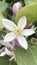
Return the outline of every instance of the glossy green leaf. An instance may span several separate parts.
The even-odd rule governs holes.
[[[17,63],[19,65],[37,65],[37,45],[29,45],[29,46],[28,50],[25,50],[21,48],[16,48],[16,52],[14,53],[16,53],[16,57]]]
[[[8,4],[3,2],[0,2],[0,13],[4,12],[8,6]]]
[[[23,16],[26,16],[27,18],[27,24],[28,26],[31,22],[32,23],[37,20],[37,2],[33,2],[35,3],[29,4],[25,6],[16,14],[16,19],[15,17],[16,23],[17,23],[19,19]]]

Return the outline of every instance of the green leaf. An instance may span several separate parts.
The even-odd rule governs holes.
[[[25,50],[21,48],[16,48],[16,53],[15,51],[16,55],[16,60],[18,65],[37,65],[37,45],[29,45],[29,46],[28,50]]]
[[[4,12],[8,6],[8,4],[3,2],[0,2],[0,13]]]
[[[32,3],[33,2],[37,2],[37,0],[24,0],[24,1],[26,5]]]
[[[37,27],[35,31],[36,37],[37,35]]]
[[[0,29],[4,28],[3,27],[2,20],[4,18],[2,12],[4,12],[8,6],[8,4],[3,2],[0,2]]]
[[[3,37],[6,33],[2,31],[0,31],[0,40],[3,40]],[[2,44],[0,44],[0,49],[2,46]],[[2,35],[3,35],[3,36],[2,37]]]
[[[4,19],[2,12],[0,15],[0,30],[4,27],[2,21],[3,17]]]
[[[1,19],[0,22],[0,31],[3,27],[3,25]]]
[[[0,31],[0,40],[1,40],[4,38],[1,36],[6,34],[6,32]]]
[[[5,57],[0,57],[0,65],[17,65],[16,62],[12,61],[10,63],[9,58],[8,56],[3,56]]]
[[[30,4],[29,4],[25,6],[16,14],[16,19],[15,17],[16,23],[17,23],[19,19],[23,16],[26,16],[27,18],[27,24],[28,26],[31,22],[32,23],[37,20],[37,3],[35,2]]]

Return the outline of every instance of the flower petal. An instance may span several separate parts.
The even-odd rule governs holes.
[[[27,36],[29,36],[35,33],[35,31],[31,29],[25,29],[24,31],[23,29],[22,35]]]
[[[26,17],[24,16],[20,18],[18,22],[18,27],[21,27],[19,28],[24,29],[25,25],[26,27],[27,20],[26,22]]]
[[[26,39],[22,36],[18,36],[17,38],[19,42],[19,43],[23,48],[27,49],[28,47],[28,45]]]
[[[13,40],[15,40],[13,39],[17,36],[13,33],[15,32],[11,32],[7,34],[6,34],[4,38],[4,42],[11,42]]]
[[[10,56],[14,55],[14,52],[13,51],[9,51],[6,47],[5,50],[6,54]]]
[[[9,30],[9,31],[13,30],[15,29],[13,28],[17,26],[11,21],[7,19],[3,19],[2,22],[5,28]]]
[[[0,56],[4,56],[6,53],[5,52],[1,52]]]

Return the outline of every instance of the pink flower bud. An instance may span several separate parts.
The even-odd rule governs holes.
[[[13,14],[16,15],[16,14],[22,7],[22,3],[21,2],[17,2],[16,4],[15,2],[12,8]]]

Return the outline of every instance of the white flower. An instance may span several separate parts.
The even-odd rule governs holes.
[[[2,52],[1,51],[0,56],[4,56],[6,54],[10,56],[13,56],[14,54],[15,53],[10,51],[6,48],[5,47],[5,51]]]
[[[14,59],[15,61],[15,54],[13,49],[15,48],[9,44],[11,43],[4,42],[4,40],[1,40],[0,43],[5,46],[5,48],[4,46],[1,50],[0,48],[0,57],[2,57],[7,54],[7,55],[11,57],[9,60],[10,61],[12,61]],[[9,49],[11,46],[12,50]],[[5,39],[5,38],[4,37],[4,39]]]
[[[8,60],[10,61],[14,59],[15,59],[15,55],[13,51],[12,52],[5,47],[5,51],[3,51],[0,53],[0,57],[1,55],[2,57],[7,54],[9,56],[10,56],[12,57]]]
[[[14,25],[16,24],[11,21],[7,19],[3,19],[2,24],[3,22],[4,27],[10,31],[12,31],[10,33],[6,34],[4,41],[5,42],[9,42],[15,39],[16,38],[19,42],[19,43],[23,48],[27,49],[28,47],[28,45],[25,37],[24,36],[28,37],[29,36],[35,33],[36,32],[32,29],[24,29],[25,25],[26,27],[27,21],[25,16],[24,16],[20,18],[17,25],[18,26]]]
[[[13,51],[14,47],[15,46],[11,46],[11,44],[6,42],[3,41],[5,40],[0,40],[0,43],[5,46],[5,48],[4,46],[1,50],[0,48],[0,56],[3,56],[7,54],[9,56],[14,56],[14,49]],[[11,52],[10,49],[7,48],[11,48],[12,50]],[[5,39],[5,38],[4,37],[4,39]],[[3,51],[3,49],[4,49],[4,50]]]

